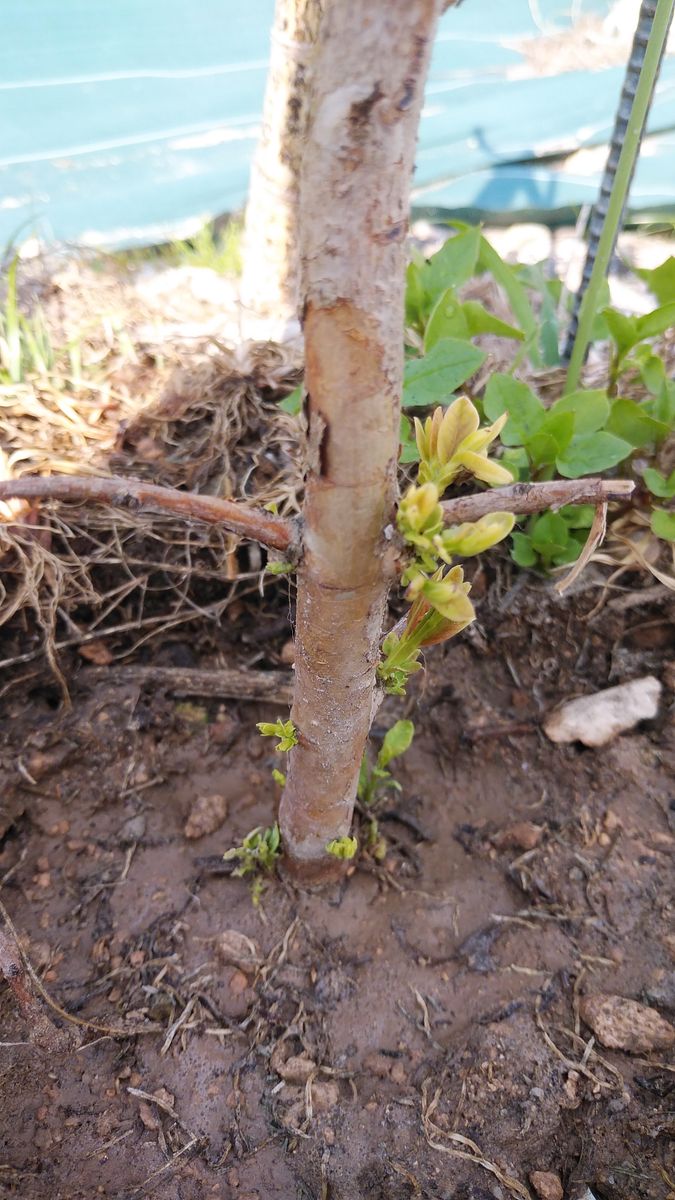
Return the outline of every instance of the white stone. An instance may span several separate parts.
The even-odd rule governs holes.
[[[650,675],[625,684],[567,702],[549,716],[543,725],[548,738],[557,743],[566,743],[578,740],[590,747],[602,746],[621,733],[631,729],[642,720],[651,719],[657,715],[662,687],[658,679]]]

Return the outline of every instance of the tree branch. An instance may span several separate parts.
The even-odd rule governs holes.
[[[453,499],[442,503],[444,520],[448,525],[474,521],[491,512],[510,512],[521,515],[539,512],[549,509],[555,510],[569,504],[599,504],[614,500],[627,500],[634,491],[635,483],[627,480],[604,480],[595,477],[575,480],[557,480],[541,483],[519,483]]]
[[[185,518],[193,518],[211,524],[220,524],[230,531],[279,551],[289,551],[298,536],[294,522],[241,502],[196,494],[126,478],[83,477],[62,475],[43,477],[34,476],[0,481],[0,501],[12,498],[59,500],[74,503],[101,503],[137,511],[146,510],[172,513]]]

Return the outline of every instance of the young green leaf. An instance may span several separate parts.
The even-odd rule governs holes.
[[[656,509],[652,511],[651,522],[651,526],[652,532],[658,537],[670,541],[675,542],[675,511],[669,511],[661,509]]]
[[[602,428],[607,420],[610,410],[610,404],[604,390],[596,389],[583,389],[566,395],[557,400],[549,410],[551,414],[571,413],[574,418],[574,434],[592,433]]]
[[[487,355],[469,342],[444,337],[422,358],[408,360],[404,370],[403,407],[424,407],[447,403],[456,389],[479,369]]]
[[[575,478],[604,471],[618,464],[628,457],[632,451],[632,446],[625,440],[605,431],[599,431],[594,433],[575,436],[564,453],[556,461],[558,472],[565,478]]]
[[[675,257],[671,256],[658,267],[651,269],[636,269],[636,274],[647,282],[648,286],[660,304],[664,305],[675,297]]]
[[[675,327],[675,299],[671,298],[669,302],[647,314],[641,316],[636,319],[637,332],[640,340],[657,336]]]
[[[655,444],[663,439],[669,432],[668,426],[648,415],[638,403],[628,399],[618,399],[613,402],[610,414],[605,427],[608,432],[614,434],[628,442],[632,447],[637,448]]]
[[[519,279],[517,269],[505,263],[498,253],[485,238],[481,236],[479,246],[479,254],[478,263],[484,270],[489,272],[506,293],[512,310],[520,328],[523,332],[527,343],[529,356],[534,365],[541,365],[541,356],[538,344],[538,324],[525,288]]]
[[[458,299],[454,287],[449,287],[440,293],[430,313],[424,333],[424,353],[427,354],[442,338],[452,338],[468,340],[470,336],[468,325],[462,306]]]
[[[643,473],[643,478],[650,492],[657,497],[665,499],[672,499],[675,495],[675,470],[672,471],[667,480],[661,472],[654,468],[646,467]]]
[[[569,412],[554,412],[550,409],[544,419],[538,432],[526,443],[526,448],[533,465],[539,467],[553,464],[558,456],[566,450],[573,436],[575,427],[575,419],[573,414]]]
[[[526,568],[535,566],[537,562],[537,554],[532,545],[531,538],[526,534],[522,532],[515,532],[512,537],[512,546],[511,555],[515,563],[519,566]]]
[[[465,231],[448,239],[437,253],[432,256],[420,269],[420,280],[422,288],[432,303],[447,287],[458,287],[465,283],[475,274],[481,237],[479,228],[467,228]]]
[[[590,529],[592,525],[595,514],[595,506],[588,504],[584,505],[567,505],[562,507],[559,512],[570,529]]]
[[[539,430],[544,420],[545,412],[543,406],[532,390],[523,382],[514,379],[509,375],[496,373],[491,376],[486,389],[483,405],[485,414],[491,421],[498,419],[504,412],[508,412],[509,419],[500,434],[502,443],[506,446],[514,446],[526,444]]]
[[[283,399],[279,402],[278,407],[283,411],[291,415],[299,415],[302,410],[304,385],[300,384]]]
[[[387,767],[391,760],[405,753],[413,740],[414,732],[414,723],[409,720],[399,720],[387,731],[377,758],[377,766],[382,769]]]
[[[626,315],[612,308],[607,307],[602,311],[602,315],[605,319],[611,336],[617,347],[619,358],[623,358],[628,353],[630,349],[640,341],[637,325],[637,318]]]
[[[490,333],[506,338],[523,341],[525,336],[522,331],[514,326],[502,321],[491,313],[479,302],[470,300],[463,303],[461,307],[467,325],[469,336],[474,336],[484,333]]]
[[[549,560],[565,551],[569,542],[569,532],[567,524],[559,513],[547,512],[534,520],[529,533],[534,550],[544,558]]]

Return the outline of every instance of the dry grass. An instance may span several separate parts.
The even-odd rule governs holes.
[[[28,303],[39,298],[54,345],[73,344],[73,322],[90,321],[78,345],[76,374],[72,354],[56,354],[51,376],[0,387],[0,479],[26,474],[86,473],[132,477],[206,494],[275,503],[283,515],[299,512],[303,482],[304,436],[297,420],[280,410],[277,402],[297,385],[301,374],[300,352],[269,343],[244,345],[235,351],[209,335],[200,341],[165,340],[159,348],[143,339],[148,313],[124,279],[116,281],[85,266],[78,276],[71,263],[59,288],[30,285]],[[237,544],[236,538],[212,526],[127,511],[44,504],[38,508],[19,500],[0,505],[0,623],[12,631],[0,666],[30,662],[46,652],[57,674],[57,651],[76,645],[95,662],[101,638],[117,637],[116,656],[131,656],[148,640],[197,617],[217,622],[238,595],[259,585],[262,560],[258,546]],[[635,510],[610,526],[609,538],[595,559],[622,573],[632,569],[648,570],[670,584],[661,544],[649,532],[647,515]],[[513,345],[502,338],[481,338],[489,358],[468,389],[479,394],[492,371],[512,369]],[[565,372],[559,367],[536,371],[524,360],[517,373],[551,403],[561,392]],[[466,292],[508,322],[509,306],[494,281],[485,275],[469,285]],[[599,356],[586,368],[586,386],[603,386],[607,363]],[[664,345],[666,360],[675,368],[675,338]],[[630,381],[623,394],[639,394],[639,381]]]
[[[303,470],[303,434],[297,421],[279,409],[278,403],[300,379],[298,352],[271,344],[251,344],[234,351],[208,337],[187,350],[177,345],[163,348],[161,355],[127,336],[117,339],[103,320],[81,345],[82,375],[74,381],[65,358],[57,356],[50,378],[32,378],[0,388],[0,477],[14,478],[23,474],[84,473],[133,477],[212,495],[276,502],[281,513],[296,513],[300,504]],[[257,585],[262,563],[258,547],[237,547],[237,539],[217,528],[162,516],[62,505],[39,505],[17,500],[0,505],[0,625],[19,618],[30,636],[32,612],[52,666],[56,670],[56,651],[69,645],[94,643],[106,633],[133,632],[132,646],[200,614],[217,621],[236,595]],[[39,644],[20,654],[9,654],[2,665],[29,661],[42,653]],[[58,310],[50,328],[54,341],[65,332]],[[20,650],[32,640],[22,636]]]

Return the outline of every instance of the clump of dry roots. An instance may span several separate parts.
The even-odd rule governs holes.
[[[128,398],[108,393],[103,404],[97,392],[27,385],[3,388],[0,394],[0,477],[63,472],[130,477],[219,497],[253,500],[260,506],[274,501],[283,515],[299,512],[303,481],[304,438],[299,422],[279,408],[279,402],[300,382],[301,366],[297,351],[268,343],[245,346],[237,352],[213,344],[169,370],[160,394],[135,408]],[[60,647],[96,645],[104,632],[133,632],[131,649],[160,631],[200,615],[217,619],[242,589],[256,587],[263,561],[258,546],[240,546],[234,536],[217,527],[175,517],[83,506],[13,500],[0,505],[0,624],[5,626],[0,666],[34,659],[45,650],[55,668]]]

